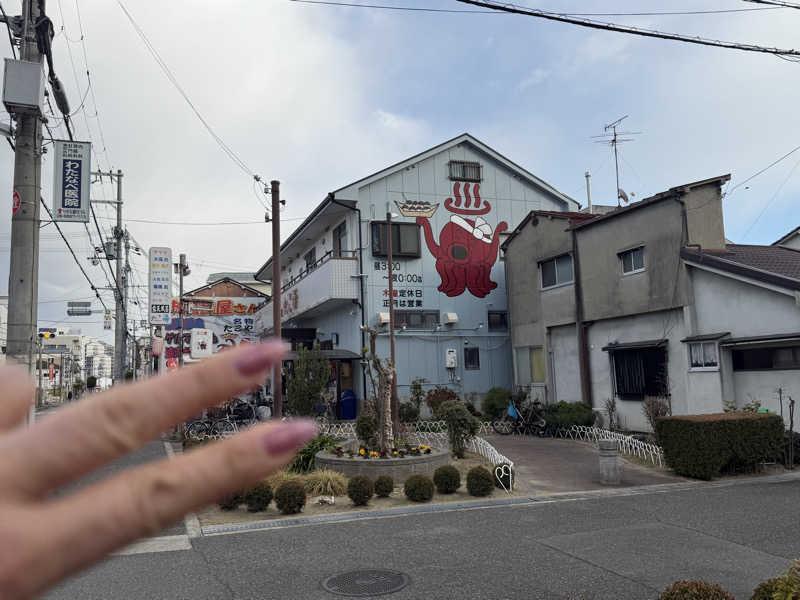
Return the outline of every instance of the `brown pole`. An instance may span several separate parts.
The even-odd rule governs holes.
[[[392,382],[391,414],[392,418],[392,426],[395,433],[399,432],[399,406],[397,390],[397,371],[395,353],[395,339],[394,335],[395,323],[394,298],[393,295],[393,255],[392,232],[392,218],[391,211],[387,211],[386,217],[388,234],[387,239],[388,281],[389,309],[389,325],[390,357],[394,374]]]
[[[270,182],[271,198],[272,242],[272,258],[273,264],[272,285],[273,321],[273,335],[277,340],[281,340],[281,304],[280,251],[280,181],[274,180]],[[277,364],[274,369],[273,376],[273,416],[279,420],[282,416],[282,364]]]

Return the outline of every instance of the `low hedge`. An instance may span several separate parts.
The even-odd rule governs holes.
[[[544,407],[544,417],[549,427],[555,429],[568,429],[574,425],[583,426],[590,426],[594,424],[595,416],[593,409],[582,402],[574,402],[570,403],[563,401],[553,404]]]
[[[733,596],[717,584],[704,581],[694,580],[682,580],[674,583],[670,586],[659,596],[658,600],[736,600]]]
[[[656,435],[663,449],[666,462],[677,474],[707,480],[722,474],[755,470],[760,463],[774,460],[782,452],[784,436],[783,421],[778,415],[763,413],[721,413],[715,414],[662,417],[656,420]]]

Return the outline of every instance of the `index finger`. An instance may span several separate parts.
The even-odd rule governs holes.
[[[250,388],[261,381],[269,368],[280,361],[285,353],[285,345],[279,341],[252,345],[226,352],[193,366],[137,384],[120,386],[107,393],[94,396],[41,421],[31,429],[18,431],[0,439],[0,454],[4,459],[0,465],[0,479],[6,492],[23,497],[38,497],[131,451],[151,440],[176,423],[182,422],[208,407]]]

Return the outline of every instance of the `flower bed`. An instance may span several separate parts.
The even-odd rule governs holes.
[[[449,464],[450,458],[450,451],[435,448],[422,444],[412,447],[383,452],[371,451],[361,447],[358,451],[348,452],[338,446],[331,451],[322,451],[316,454],[315,464],[317,469],[331,469],[342,473],[348,477],[363,475],[373,479],[384,474],[390,476],[396,481],[403,481],[412,474],[421,474],[431,476],[438,467]]]

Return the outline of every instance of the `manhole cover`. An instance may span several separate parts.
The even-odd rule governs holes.
[[[361,597],[367,597],[388,594],[399,591],[408,585],[410,580],[406,574],[388,570],[374,569],[370,570],[361,570],[346,572],[331,576],[322,582],[322,586],[325,590],[342,596]]]

